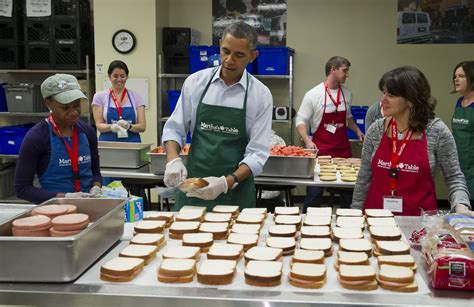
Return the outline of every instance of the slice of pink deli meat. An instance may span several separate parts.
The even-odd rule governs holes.
[[[38,207],[32,210],[32,215],[45,215],[49,217],[53,218],[56,216],[62,215],[67,213],[68,209],[68,207],[64,207],[60,205],[52,204],[54,205],[46,205]]]
[[[27,217],[14,220],[12,224],[16,229],[31,230],[40,230],[47,229],[51,227],[51,220],[49,217],[42,215],[36,215],[28,217]]]
[[[58,216],[52,219],[52,225],[56,231],[67,231],[80,230],[86,228],[89,223],[89,217],[87,214],[79,213],[70,214]]]

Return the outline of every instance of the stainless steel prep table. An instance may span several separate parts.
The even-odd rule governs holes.
[[[0,304],[29,304],[39,306],[133,306],[203,306],[209,307],[218,306],[309,306],[317,303],[322,306],[337,305],[343,306],[360,305],[394,306],[398,305],[421,306],[445,306],[449,305],[472,306],[474,293],[465,291],[445,291],[433,290],[431,294],[419,295],[396,293],[386,295],[374,294],[367,292],[341,293],[337,292],[327,293],[295,292],[283,292],[267,291],[263,289],[256,291],[244,291],[218,290],[214,288],[194,288],[147,286],[135,286],[115,284],[107,285],[87,285],[72,283],[61,284],[21,283],[0,283]],[[407,238],[411,234],[412,230],[420,228],[420,219],[416,217],[397,217],[398,223]],[[412,249],[412,254],[417,262],[420,274],[426,279],[426,267],[419,251]]]
[[[258,176],[254,179],[256,184],[281,185],[290,185],[313,186],[330,187],[349,188],[353,188],[355,183],[353,182],[322,182],[314,181],[313,178],[300,178],[278,177],[266,177]],[[157,180],[161,180],[165,177],[162,175],[155,175],[150,170],[150,165],[148,164],[140,168],[136,169],[115,168],[101,167],[101,173],[103,177],[117,177],[128,178]]]

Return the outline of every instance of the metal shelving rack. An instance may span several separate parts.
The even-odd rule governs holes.
[[[184,74],[162,73],[163,67],[161,53],[158,59],[158,73],[159,71],[158,80],[157,95],[158,99],[157,114],[158,123],[157,130],[157,144],[161,144],[162,127],[168,118],[167,116],[163,116],[163,104],[165,100],[164,97],[167,89],[180,89],[182,86],[177,87],[178,81],[183,81],[190,74]],[[285,106],[289,107],[290,112],[288,120],[273,120],[274,123],[287,123],[289,133],[290,143],[293,144],[293,137],[294,133],[293,124],[293,118],[291,114],[294,105],[293,101],[294,87],[294,76],[293,72],[294,62],[294,55],[289,55],[289,75],[254,75],[254,77],[264,80],[266,79],[271,80],[287,80],[288,84],[288,104]]]

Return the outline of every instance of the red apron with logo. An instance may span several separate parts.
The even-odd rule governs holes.
[[[394,212],[395,215],[414,216],[419,216],[422,208],[424,211],[437,209],[437,204],[435,186],[430,169],[428,156],[426,135],[423,131],[423,140],[410,140],[402,154],[397,165],[397,185],[395,196],[399,196],[403,198],[403,211],[400,213]],[[389,171],[390,173],[391,141],[385,132],[379,146],[372,160],[371,168],[373,173],[372,180],[364,205],[364,209],[383,209],[383,197],[391,195]]]
[[[347,119],[346,117],[347,105],[344,97],[344,102],[346,110],[342,111],[337,111],[339,103],[339,97],[337,98],[338,102],[336,104],[330,95],[330,97],[336,106],[336,112],[326,113],[326,99],[328,92],[326,91],[322,118],[318,128],[314,133],[312,137],[312,140],[316,145],[318,149],[318,155],[330,155],[333,157],[339,157],[348,158],[352,157],[351,148],[346,132],[346,125]],[[328,125],[333,125],[337,128],[334,133],[327,130]]]

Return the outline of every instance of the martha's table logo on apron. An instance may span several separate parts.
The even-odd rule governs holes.
[[[209,123],[201,122],[200,125],[201,130],[209,131],[213,132],[229,134],[237,135],[239,132],[240,131],[236,128],[232,127],[228,127],[221,125],[215,125],[211,123]]]
[[[462,118],[458,119],[459,118],[453,118],[452,121],[452,123],[457,124],[461,124],[468,125],[469,123],[469,119]]]
[[[397,168],[398,170],[403,172],[418,173],[420,168],[420,167],[414,164],[409,164],[401,162],[397,165]],[[378,167],[386,169],[390,169],[391,166],[391,162],[389,161],[384,161],[381,159],[379,159],[377,164],[377,168]]]
[[[89,155],[83,155],[78,157],[79,164],[89,163],[91,160],[91,156]],[[71,161],[72,160],[68,159],[59,158],[58,164],[60,165],[58,166],[69,166],[71,165]]]

